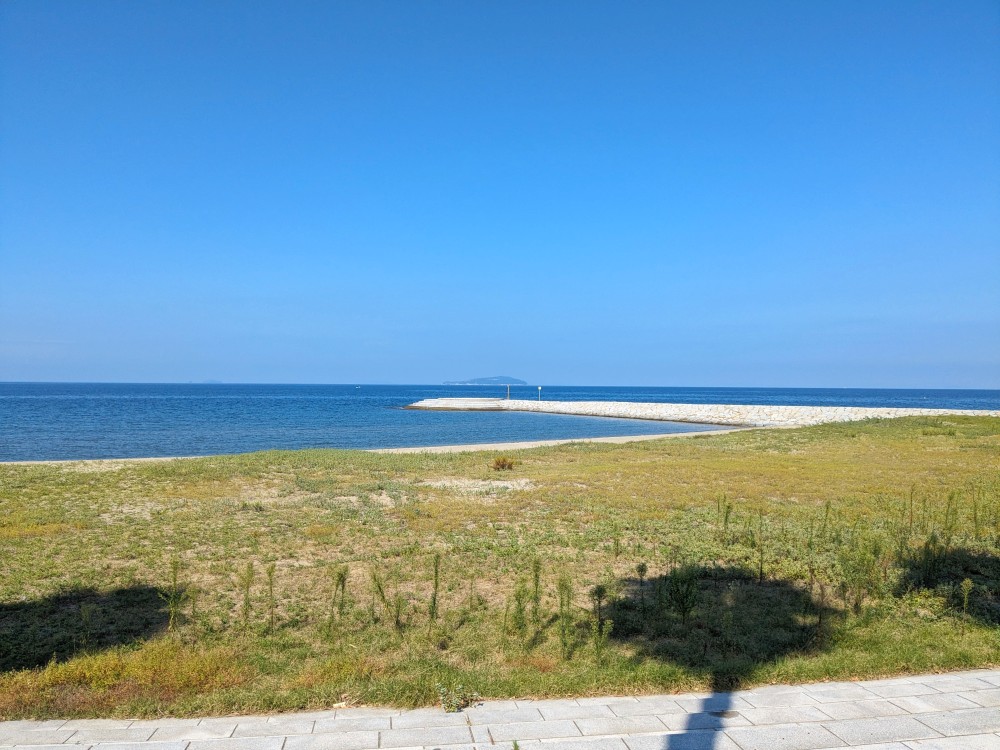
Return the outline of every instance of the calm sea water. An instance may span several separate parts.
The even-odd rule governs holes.
[[[689,424],[504,412],[434,412],[407,410],[401,408],[423,398],[458,396],[504,396],[507,389],[498,387],[441,386],[98,384],[0,383],[0,461],[206,455],[271,449],[400,447],[681,432],[705,428]],[[542,397],[553,400],[604,400],[697,403],[882,406],[973,409],[1000,409],[1000,391],[938,390],[567,387],[543,386]],[[512,387],[512,398],[537,398],[537,387]]]

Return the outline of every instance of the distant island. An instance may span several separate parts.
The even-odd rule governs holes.
[[[462,381],[445,381],[444,385],[515,385],[524,386],[529,384],[525,381],[520,379],[507,376],[493,376],[491,377],[475,378]]]

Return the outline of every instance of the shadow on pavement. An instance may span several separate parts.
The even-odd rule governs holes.
[[[628,642],[644,658],[652,658],[680,665],[708,678],[713,694],[703,701],[699,711],[688,714],[683,732],[663,738],[662,750],[713,750],[730,718],[737,715],[733,709],[731,691],[739,689],[757,668],[789,655],[818,652],[825,647],[835,610],[814,598],[806,587],[785,581],[757,581],[751,572],[741,567],[681,566],[666,574],[642,581],[637,578],[619,581],[624,593],[611,601],[605,610],[612,625],[610,638]]]

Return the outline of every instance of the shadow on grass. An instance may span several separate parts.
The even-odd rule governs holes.
[[[681,733],[664,736],[663,750],[712,750],[720,740],[719,733],[735,715],[731,691],[739,689],[758,668],[788,655],[814,653],[825,649],[835,610],[813,597],[807,588],[790,582],[767,580],[760,584],[750,571],[742,568],[688,566],[641,583],[636,578],[620,582],[625,592],[607,606],[607,615],[612,624],[610,638],[629,643],[642,656],[676,664],[707,677],[713,692],[699,707],[682,718]]]
[[[135,586],[102,592],[89,588],[77,588],[35,601],[0,604],[0,673],[43,666],[52,660],[62,661],[80,653],[97,651],[146,639],[166,629],[168,622],[167,609],[159,589],[146,586]]]
[[[932,537],[908,559],[896,594],[900,595],[915,589],[931,590],[945,596],[953,608],[985,624],[1000,625],[1000,556],[987,552],[970,550],[966,548],[951,548],[937,541]],[[967,610],[961,586],[966,579],[972,584],[969,594]]]

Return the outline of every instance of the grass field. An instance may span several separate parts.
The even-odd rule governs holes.
[[[869,677],[1000,664],[1000,419],[953,417],[880,421],[623,444],[579,444],[510,453],[513,469],[493,468],[496,454],[380,454],[340,451],[273,452],[161,462],[0,465],[0,717],[189,715],[328,707],[341,702],[412,705],[437,703],[439,687],[458,701],[468,691],[491,697],[660,692],[777,682]]]

